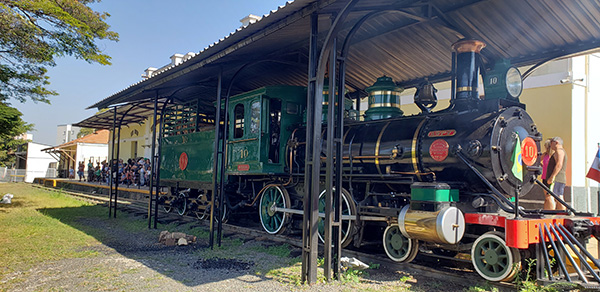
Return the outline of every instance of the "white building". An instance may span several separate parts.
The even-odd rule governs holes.
[[[55,145],[60,145],[71,141],[77,138],[77,136],[82,128],[75,126],[70,125],[72,124],[68,124],[64,125],[58,125],[57,128],[57,132],[56,141]]]
[[[18,175],[24,175],[23,181],[32,183],[35,177],[54,177],[58,160],[50,154],[41,150],[48,147],[50,145],[46,145],[32,142],[28,142],[28,143],[21,145],[16,153],[17,158],[16,165],[21,174],[15,174]]]
[[[86,174],[87,172],[87,163],[91,161],[95,167],[97,163],[104,161],[108,161],[108,150],[109,130],[100,130],[96,132],[77,139],[57,146],[44,149],[44,151],[59,159],[58,172],[59,170],[59,177],[69,177],[69,170],[72,169],[76,172],[79,164],[79,162],[84,162]]]

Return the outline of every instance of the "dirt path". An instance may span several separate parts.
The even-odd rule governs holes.
[[[29,270],[12,273],[0,280],[0,290],[13,291],[212,291],[416,291],[464,291],[477,283],[462,283],[448,282],[424,275],[412,275],[401,271],[382,268],[369,270],[361,275],[350,275],[345,282],[321,283],[311,286],[299,285],[300,275],[299,250],[293,250],[284,255],[277,254],[277,243],[265,241],[265,237],[255,238],[226,233],[223,242],[223,247],[210,250],[206,239],[201,237],[196,243],[188,246],[167,247],[157,242],[160,230],[141,228],[134,230],[117,224],[116,220],[80,217],[70,224],[74,227],[83,231],[99,240],[100,244],[85,247],[81,249],[95,251],[95,257],[72,258],[40,263]],[[142,217],[126,214],[132,220],[146,220]],[[190,230],[190,226],[185,225],[177,227],[182,231]]]

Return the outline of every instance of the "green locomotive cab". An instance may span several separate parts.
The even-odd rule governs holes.
[[[295,86],[269,86],[231,97],[229,103],[229,125],[227,141],[227,159],[226,174],[231,175],[285,174],[285,156],[287,144],[286,142],[291,134],[291,130],[302,123],[303,112],[305,107],[306,93],[305,87]]]

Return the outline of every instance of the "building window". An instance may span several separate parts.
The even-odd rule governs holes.
[[[237,104],[234,110],[234,138],[239,138],[243,137],[244,133],[244,105],[242,104]]]
[[[260,130],[260,121],[261,105],[259,101],[256,101],[251,104],[250,130],[250,133],[254,134],[258,134]]]

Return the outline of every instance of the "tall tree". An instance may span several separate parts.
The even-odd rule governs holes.
[[[85,136],[96,132],[96,129],[90,128],[81,128],[81,129],[77,135],[77,138],[80,138]]]
[[[28,99],[49,103],[49,96],[58,94],[47,88],[48,83],[47,67],[55,65],[55,58],[67,55],[93,63],[98,63],[104,65],[110,65],[110,57],[102,52],[95,43],[100,40],[118,41],[118,34],[109,30],[109,25],[104,21],[110,14],[95,12],[87,5],[101,1],[97,0],[0,0],[0,101],[6,101],[9,97],[23,102]]]
[[[104,21],[110,14],[95,12],[88,6],[100,0],[0,0],[0,165],[10,165],[12,158],[8,153],[24,141],[13,138],[33,129],[33,125],[27,123],[21,119],[21,113],[10,105],[9,100],[13,99],[23,102],[30,100],[50,103],[49,97],[58,93],[47,88],[49,81],[46,75],[47,68],[56,65],[55,57],[70,56],[92,63],[110,65],[110,57],[101,51],[96,42],[102,40],[118,41],[118,34],[109,30],[109,25]]]
[[[0,166],[8,166],[10,167],[15,160],[15,156],[10,154],[11,150],[13,150],[19,145],[25,142],[27,142],[21,139],[16,139],[14,138],[32,129],[34,125],[24,122],[21,118],[22,113],[16,109],[9,106],[5,102],[0,102]]]

